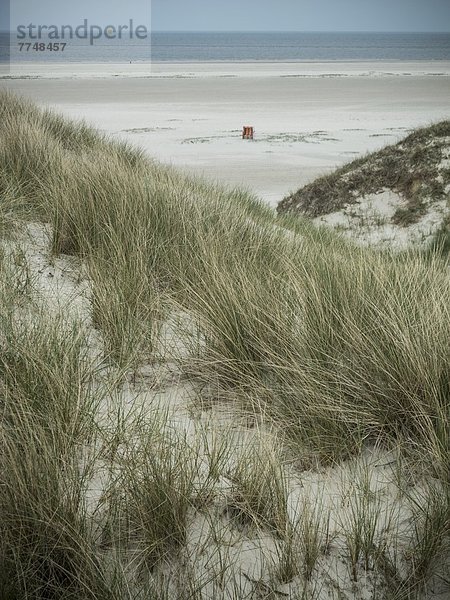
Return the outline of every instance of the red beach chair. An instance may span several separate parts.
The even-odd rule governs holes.
[[[243,139],[254,139],[254,127],[252,126],[243,126],[242,140]]]

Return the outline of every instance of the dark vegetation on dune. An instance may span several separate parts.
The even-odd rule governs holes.
[[[323,215],[340,210],[346,205],[355,203],[364,195],[372,194],[388,189],[398,193],[403,197],[405,204],[397,210],[392,219],[392,223],[407,226],[419,220],[426,210],[426,199],[441,200],[445,198],[444,189],[450,182],[450,167],[439,170],[440,161],[447,156],[450,145],[450,121],[444,121],[416,130],[394,145],[388,145],[380,150],[357,159],[316,180],[284,198],[277,207],[279,213],[298,213],[313,217]],[[444,224],[442,235],[449,235],[448,224]]]

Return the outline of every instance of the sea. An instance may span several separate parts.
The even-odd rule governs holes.
[[[109,40],[103,37],[90,46],[89,41],[76,39],[58,40],[66,43],[65,49],[50,50],[49,43],[56,41],[43,38],[37,46],[35,40],[18,40],[16,32],[10,33],[0,33],[0,62],[73,62],[90,63],[181,62],[251,62],[342,61],[431,61],[450,60],[450,33],[392,33],[294,32],[153,32],[146,40]],[[19,45],[24,42],[32,42],[28,48]]]

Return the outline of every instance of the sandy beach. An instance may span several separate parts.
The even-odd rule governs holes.
[[[228,63],[100,65],[62,64],[58,65],[24,64],[13,66],[10,75],[3,77],[0,84],[43,105],[51,106],[72,118],[81,118],[114,136],[127,139],[161,161],[230,185],[247,187],[274,206],[285,195],[318,176],[366,152],[375,150],[404,136],[409,130],[450,116],[450,61],[423,62],[270,63]],[[241,140],[242,125],[252,125],[255,129],[255,141]]]

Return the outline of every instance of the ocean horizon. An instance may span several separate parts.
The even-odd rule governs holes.
[[[46,36],[38,41],[46,45],[52,42],[67,42],[64,50],[55,51],[41,50],[35,46],[37,40],[18,40],[15,32],[0,32],[0,61],[5,62],[79,62],[84,63],[149,62],[290,62],[313,61],[380,61],[384,60],[403,61],[429,61],[450,60],[450,33],[316,32],[206,32],[156,31],[146,40],[110,40],[103,38],[90,45],[88,41],[79,39],[49,40]],[[24,42],[31,42],[30,47],[19,45]]]

